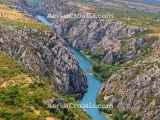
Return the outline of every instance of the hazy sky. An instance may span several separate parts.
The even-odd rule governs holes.
[[[143,0],[147,2],[153,2],[151,3],[156,2],[160,2],[160,0]]]

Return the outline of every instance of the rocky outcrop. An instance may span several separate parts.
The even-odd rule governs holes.
[[[152,47],[153,47],[153,53],[150,54],[146,57],[137,61],[126,64],[123,69],[119,71],[110,77],[105,84],[102,90],[102,96],[103,101],[107,104],[111,104],[115,107],[114,108],[119,110],[120,111],[126,113],[124,112],[131,113],[134,117],[131,119],[138,117],[139,117],[143,120],[159,120],[160,118],[159,113],[160,115],[160,109],[159,111],[160,103],[160,90],[159,86],[160,82],[160,64],[159,59],[160,61],[159,50],[159,42],[155,42]],[[130,116],[127,116],[129,117],[125,119],[128,120]]]
[[[135,39],[130,39],[130,37],[136,34],[140,34],[144,32],[144,29],[137,27],[130,27],[120,22],[116,21],[108,22],[104,21],[101,19],[94,19],[96,20],[88,19],[80,19],[78,20],[71,20],[70,22],[66,22],[61,28],[62,28],[62,34],[63,36],[65,32],[65,37],[67,36],[68,41],[74,46],[72,47],[82,50],[88,49],[93,55],[99,55],[103,56],[103,61],[108,64],[112,64],[127,61],[138,56],[136,51],[138,47],[141,47],[148,43],[145,40],[145,38],[139,39],[133,38]],[[125,46],[126,47],[128,48],[128,51],[123,51]]]
[[[68,14],[74,11],[75,14],[78,10],[77,7],[73,4],[71,3],[74,1],[68,0],[44,0],[46,1],[40,0],[35,0],[37,1],[33,0],[14,0],[14,2],[18,5],[17,7],[21,9],[22,8],[26,10],[32,14],[33,15],[39,14],[46,15],[50,13],[52,15],[56,15],[60,16],[63,15]]]
[[[111,37],[114,34],[119,34],[121,33],[118,33],[119,30],[118,29],[121,26],[116,23],[117,22],[109,23],[103,22],[97,19],[98,20],[94,20],[90,19],[90,20],[81,19],[76,21],[71,21],[72,23],[72,25],[67,23],[67,25],[66,23],[62,29],[64,30],[64,33],[68,33],[68,39],[74,41],[70,41],[74,43],[73,46],[79,49],[84,49],[88,48],[92,49],[93,48],[97,48],[98,44],[101,44],[105,46],[105,42],[106,43],[108,44],[108,40],[110,43]],[[112,30],[116,30],[117,27],[117,31],[116,33],[116,31],[115,32]],[[102,42],[104,43],[101,43]]]
[[[87,85],[86,77],[85,76],[81,70],[78,63],[70,52],[68,48],[64,45],[63,41],[53,33],[51,32],[40,32],[33,30],[21,29],[17,30],[8,28],[4,28],[0,27],[0,51],[6,52],[7,53],[11,56],[18,60],[20,62],[25,65],[25,67],[37,74],[48,76],[49,78],[53,80],[54,86],[57,90],[67,93],[78,93],[81,95],[86,91]]]
[[[142,33],[146,30],[142,29],[144,28],[129,26],[121,22],[117,21],[108,21],[104,19],[100,19],[80,18],[71,18],[67,20],[62,19],[58,19],[55,24],[56,24],[55,28],[60,35],[65,39],[75,48],[83,51],[87,49],[88,50],[94,55],[98,55],[103,56],[103,60],[104,62],[109,64],[118,63],[122,61],[126,61],[136,57],[137,55],[136,56],[137,51],[128,51],[123,57],[122,54],[123,54],[122,49],[123,43],[126,42],[125,44],[129,44],[129,42],[128,38],[132,37],[134,35]],[[47,6],[48,5],[48,7],[42,8],[47,10],[47,13],[50,13],[52,11],[56,11],[51,7],[51,3],[56,4],[56,2],[50,1],[49,3],[44,1],[43,4]],[[144,45],[144,41],[138,40],[137,41],[136,39],[131,41],[135,41],[135,47]],[[74,9],[72,9],[66,13],[62,12],[65,13],[62,15],[67,14],[74,13]],[[66,3],[64,8],[69,8],[68,1],[64,1]],[[77,10],[79,14],[83,15],[84,16],[88,14],[82,13],[83,12]],[[52,13],[57,15],[61,14],[61,11],[57,11],[60,13]],[[115,54],[113,55],[110,54]]]
[[[77,8],[73,5],[72,5],[68,3],[73,1],[69,0],[53,0],[55,1],[51,0],[45,0],[44,2],[43,0],[39,6],[42,10],[42,11],[46,11],[46,13],[49,13],[53,15],[60,15],[58,16],[68,14],[74,11],[75,13],[77,10]]]
[[[87,49],[92,55],[96,55],[101,56],[103,62],[108,64],[121,63],[128,61],[137,57],[141,53],[136,49],[143,46],[146,45],[144,38],[140,39],[132,39],[130,40],[128,39],[134,35],[144,33],[145,29],[139,27],[127,26],[128,25],[118,21],[108,21],[104,19],[100,19],[78,18],[72,19],[74,18],[71,18],[67,20],[61,19],[57,19],[53,22],[55,23],[54,28],[57,32],[75,48],[83,51]],[[72,1],[68,0],[62,1],[58,1],[46,0],[48,1],[43,1],[39,7],[37,4],[37,8],[42,9],[42,11],[46,11],[46,13],[51,13],[51,14],[60,16],[72,13],[78,13],[83,15],[87,15],[86,13],[82,13],[80,10],[79,6],[75,5],[71,7],[72,3]],[[37,10],[33,9],[32,9],[33,12]],[[124,48],[124,46],[126,47],[128,48]]]

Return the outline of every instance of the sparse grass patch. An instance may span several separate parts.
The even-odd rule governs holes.
[[[17,64],[15,60],[14,59],[10,59],[9,56],[8,56],[4,53],[0,52],[0,78],[7,79],[9,79],[16,76],[26,72],[22,66]]]
[[[96,63],[95,65],[94,63],[93,70],[94,74],[99,78],[102,80],[106,80],[107,79],[114,73],[122,67],[118,64],[108,64],[100,63]]]
[[[14,9],[7,7],[9,6],[4,5],[0,5],[0,23],[1,25],[10,26],[18,27],[23,28],[27,28],[41,30],[49,30],[49,28],[45,25],[41,23],[38,22],[31,17],[28,16],[21,12]]]
[[[16,61],[4,53],[0,52],[0,85],[4,86],[6,87],[0,88],[0,119],[7,120],[44,120],[48,117],[52,117],[56,120],[60,119],[67,120],[73,119],[74,120],[88,120],[90,119],[88,115],[80,109],[75,109],[71,108],[67,109],[62,109],[56,110],[58,109],[51,110],[45,105],[43,101],[45,100],[52,99],[56,99],[63,98],[65,102],[70,103],[77,103],[78,105],[78,101],[75,101],[74,97],[66,96],[60,94],[53,91],[51,84],[53,84],[52,81],[47,79],[47,78],[40,76],[36,76],[31,73],[30,72],[25,70],[23,66],[19,65]]]

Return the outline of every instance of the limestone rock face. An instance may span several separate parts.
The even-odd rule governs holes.
[[[71,18],[66,20],[64,19],[60,19],[60,18],[53,21],[54,23],[54,27],[55,31],[61,35],[70,44],[75,48],[83,51],[87,49],[93,55],[97,55],[101,56],[103,61],[108,64],[121,63],[128,61],[137,57],[140,53],[139,48],[145,46],[143,45],[149,44],[143,38],[141,39],[137,39],[129,40],[130,37],[134,35],[142,33],[146,30],[144,29],[139,27],[133,26],[132,27],[117,20],[118,21],[108,21],[103,19],[75,18]],[[38,11],[46,11],[47,14],[51,13],[51,14],[60,16],[77,13],[80,14],[85,15],[90,12],[83,13],[80,9],[84,8],[78,4],[77,3],[70,0],[59,0],[61,1],[46,0],[41,3],[41,5],[36,5],[36,9],[32,8],[32,13],[33,13],[38,9],[42,9]],[[23,8],[25,8],[24,3],[22,3]],[[26,7],[29,8],[29,6]],[[27,11],[29,11],[28,8]],[[28,0],[23,0],[26,1]],[[125,46],[126,48],[123,47]]]
[[[84,49],[90,50],[92,54],[100,55],[104,57],[103,61],[106,63],[110,64],[114,63],[121,62],[120,60],[126,61],[130,59],[135,58],[137,53],[135,48],[141,47],[145,44],[145,40],[143,39],[126,40],[125,38],[128,38],[135,34],[140,33],[144,31],[144,29],[137,27],[129,27],[120,22],[116,21],[108,22],[102,20],[97,19],[93,20],[87,19],[80,19],[78,20],[71,20],[70,22],[66,22],[62,27],[61,26],[62,30],[61,36],[65,34],[64,38],[66,35],[68,40],[75,48],[82,50],[86,50]],[[124,53],[123,52],[123,47],[125,46],[131,50]],[[132,45],[130,45],[130,41],[132,41]],[[124,54],[123,57],[120,55]]]
[[[34,15],[39,14],[47,15],[48,14],[61,16],[62,15],[68,14],[74,11],[75,12],[77,12],[78,9],[77,8],[74,4],[75,0],[74,2],[70,0],[18,0],[14,0],[18,6],[22,6],[20,7],[26,10]]]
[[[122,112],[131,112],[135,117],[138,116],[142,117],[143,120],[159,120],[160,118],[159,114],[160,100],[160,71],[160,61],[159,63],[160,58],[158,53],[154,52],[151,55],[144,58],[133,63],[130,63],[126,64],[126,68],[123,69],[112,75],[106,82],[102,90],[102,92],[103,100],[108,104],[113,104],[114,108],[115,108]],[[159,46],[157,41],[153,48],[156,50],[154,51],[159,51]],[[158,44],[158,47],[154,47],[157,46]]]
[[[63,15],[68,14],[74,10],[75,10],[76,13],[76,7],[73,5],[72,5],[68,3],[72,1],[68,0],[53,0],[55,1],[51,0],[44,0],[46,1],[42,1],[42,2],[39,6],[40,8],[44,10],[48,13],[54,14],[57,15]]]
[[[47,76],[51,79],[52,79],[54,83],[54,87],[58,90],[67,93],[78,93],[81,95],[86,91],[87,85],[87,81],[85,76],[81,70],[78,63],[68,48],[64,45],[63,40],[62,40],[53,33],[51,32],[36,32],[32,30],[13,30],[8,28],[4,28],[0,27],[0,51],[2,51],[8,53],[9,55],[13,57],[21,63],[25,65],[28,69],[33,71],[34,73]]]

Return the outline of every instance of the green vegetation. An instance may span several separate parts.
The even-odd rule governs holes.
[[[0,4],[0,25],[2,25],[10,27],[10,26],[18,28],[36,29],[37,30],[50,30],[47,26],[38,22],[31,17],[27,16],[26,14],[16,10],[6,5],[4,5]]]
[[[114,115],[113,113],[113,120],[126,120],[125,115],[124,113],[118,111],[116,112],[115,113]]]
[[[158,13],[151,13],[140,10],[128,8],[124,8],[114,7],[114,8],[110,6],[98,6],[98,5],[93,3],[88,0],[79,0],[80,3],[84,5],[93,5],[95,9],[94,8],[94,13],[98,14],[99,15],[112,15],[113,17],[109,19],[105,20],[107,21],[111,21],[113,20],[117,21],[118,20],[125,24],[125,25],[132,26],[142,27],[147,29],[147,32],[145,32],[142,34],[140,35],[158,34],[159,37],[160,35],[160,18],[160,14]]]
[[[79,108],[75,109],[71,108],[51,108],[45,104],[44,103],[45,100],[51,99],[56,100],[60,98],[64,99],[64,103],[72,103],[72,104],[76,103],[78,104],[80,102],[75,100],[75,96],[79,96],[78,95],[72,96],[64,96],[66,95],[60,93],[54,92],[53,88],[54,80],[49,80],[49,78],[46,78],[42,76],[37,76],[35,75],[31,72],[27,70],[21,65],[4,53],[0,52],[0,120],[47,120],[48,117],[52,118],[56,120],[90,120],[90,118],[83,110]],[[31,18],[26,16],[20,12],[19,12],[4,5],[0,5],[0,15],[2,12],[2,16],[0,16],[0,25],[2,26],[14,28],[26,29],[39,30],[44,32],[45,30],[50,31],[50,29],[46,26],[38,22]],[[37,31],[35,34],[39,35]],[[7,15],[8,16],[3,16],[3,15]]]
[[[100,63],[96,63],[95,65],[94,63],[93,70],[94,72],[97,77],[103,80],[105,80],[110,77],[113,73],[120,69],[120,65],[116,64],[110,64]]]
[[[10,4],[14,1],[11,2],[11,0],[0,0],[0,4]]]
[[[141,117],[137,117],[139,116],[135,117],[135,115],[133,113],[129,112],[124,112],[120,111],[116,108],[115,107],[113,108],[109,108],[101,109],[101,111],[102,111],[108,116],[109,116],[110,119],[115,120],[141,120]],[[103,95],[99,95],[97,98],[97,104],[106,105],[106,103],[103,99]]]
[[[122,67],[118,64],[105,64],[102,60],[103,56],[101,55],[93,55],[89,49],[85,49],[83,52],[83,53],[93,64],[93,69],[92,69],[94,74],[95,74],[96,77],[103,81],[104,81],[108,78],[115,72],[121,68]]]
[[[0,86],[0,118],[6,120],[31,120],[43,118],[52,114],[48,112],[46,108],[44,109],[42,105],[42,100],[45,99],[54,97],[54,95],[50,87],[48,82],[42,83],[38,77],[34,76],[30,73],[24,70],[22,66],[17,64],[15,60],[12,59],[5,54],[4,53],[0,53],[0,81],[1,79]]]
[[[102,60],[103,56],[104,55],[95,54],[91,54],[93,53],[89,50],[91,49],[86,49],[82,51],[82,55],[83,54],[90,60],[94,63],[100,62]]]
[[[114,16],[114,20],[120,20],[126,24],[129,25],[133,25],[147,27],[153,26],[160,25],[158,20],[160,17],[160,15],[157,13],[149,13],[142,11],[134,9],[126,8],[121,9],[123,8],[104,7],[97,7],[96,13],[99,14],[103,14],[101,15],[108,13],[112,13]]]
[[[53,88],[51,86],[52,82],[46,78],[45,78],[41,76],[36,76],[34,75],[30,72],[24,69],[21,65],[17,64],[15,60],[11,59],[10,57],[3,53],[0,53],[0,119],[7,120],[44,120],[48,117],[52,117],[57,120],[87,120],[91,119],[80,109],[76,109],[70,108],[65,109],[61,108],[57,109],[56,108],[52,109],[48,108],[49,107],[45,105],[43,101],[45,100],[52,99],[56,99],[63,98],[66,104],[67,103],[78,103],[78,101],[77,101],[72,97],[61,95],[59,93],[53,92]]]
[[[0,107],[1,105],[0,114],[0,118],[2,118],[8,120],[25,120],[44,119],[48,116],[51,116],[52,114],[48,112],[46,108],[44,109],[42,105],[43,105],[42,100],[53,96],[51,91],[47,88],[43,88],[45,87],[45,85],[38,88],[33,88],[36,86],[30,85],[28,86],[16,86],[10,87],[6,89],[0,91],[0,103],[1,101]]]
[[[39,24],[32,22],[28,23],[30,22],[27,23],[26,21],[26,23],[21,21],[15,20],[17,21],[14,21],[6,19],[0,17],[0,25],[7,26],[9,27],[10,26],[17,28],[23,28],[32,29],[36,29],[41,31],[42,30],[49,30],[49,29],[46,25],[39,23]]]
[[[120,20],[124,25],[136,27],[141,27],[145,29],[145,31],[134,35],[128,38],[120,38],[124,41],[122,41],[122,46],[121,51],[124,56],[127,52],[132,50],[128,45],[129,40],[133,39],[131,38],[138,39],[143,38],[150,35],[154,36],[150,39],[154,39],[149,42],[155,42],[153,41],[158,39],[153,37],[155,36],[157,35],[160,36],[160,21],[159,23],[160,18],[160,14],[156,13],[149,13],[142,11],[134,9],[126,8],[115,8],[107,6],[101,6],[95,5],[95,13],[99,15],[99,14],[104,15],[109,14],[113,14],[114,18],[110,20]],[[97,55],[99,54],[93,55],[89,49],[87,49],[83,51],[83,54],[92,61],[94,65],[93,70],[94,73],[99,79],[104,80],[105,80],[113,74],[113,73],[122,68],[122,65],[116,64],[109,64],[109,65],[102,62],[103,55]],[[141,52],[140,56],[144,56],[151,52],[151,43],[147,44],[144,45],[144,46],[136,48],[136,51],[140,51]],[[87,0],[80,0],[80,2],[86,4],[86,3],[94,5]]]
[[[135,115],[125,112],[121,112],[116,110],[115,109],[112,115],[112,119],[115,120],[141,120],[141,117],[135,117]]]
[[[0,78],[7,79],[8,79],[15,76],[25,73],[25,72],[24,68],[20,65],[17,65],[15,60],[11,59],[8,59],[7,55],[3,54],[5,53],[0,53]]]
[[[138,117],[135,117],[134,113],[128,112],[124,112],[117,110],[119,109],[113,108],[108,108],[106,110],[106,108],[101,110],[112,120],[141,120],[141,117],[136,116]],[[104,102],[102,97],[104,96],[100,95],[97,97],[97,104],[106,105],[106,104],[105,100]]]
[[[102,111],[108,116],[109,116],[110,119],[115,120],[141,120],[141,117],[137,117],[139,116],[135,117],[135,115],[133,113],[129,112],[122,112],[120,111],[116,108],[104,108],[106,109],[101,109],[101,111]],[[97,98],[97,104],[106,105],[106,103],[103,99],[103,95],[99,95]]]
[[[142,118],[135,115],[131,113],[127,112],[121,112],[116,109],[115,108],[112,112],[112,119],[115,120],[141,120]]]

